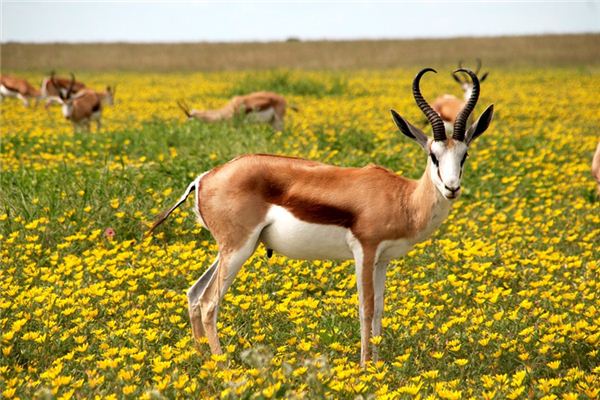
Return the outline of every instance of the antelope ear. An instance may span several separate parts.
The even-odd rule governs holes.
[[[467,132],[465,136],[465,142],[468,146],[472,141],[482,134],[488,128],[493,116],[494,106],[490,105],[480,116],[476,122],[471,125]]]
[[[404,135],[417,142],[423,149],[427,149],[428,137],[418,128],[414,126],[407,121],[402,117],[394,110],[392,108],[391,113],[394,121],[397,126]]]
[[[483,74],[479,80],[481,82],[482,82],[487,78],[488,74],[488,72],[487,72]]]
[[[453,79],[458,83],[462,85],[463,83],[463,82],[456,74],[452,74]]]

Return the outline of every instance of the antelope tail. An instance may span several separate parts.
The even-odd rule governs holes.
[[[199,177],[193,181],[193,182],[189,184],[186,190],[177,202],[177,203],[167,210],[163,211],[155,220],[152,226],[146,234],[147,236],[152,234],[153,230],[161,224],[168,218],[170,214],[182,204],[183,204],[192,192],[197,190],[199,183]]]

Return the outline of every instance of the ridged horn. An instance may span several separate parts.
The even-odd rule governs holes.
[[[418,73],[414,79],[413,84],[413,95],[418,106],[425,115],[432,126],[433,132],[434,140],[439,141],[446,141],[445,127],[441,118],[431,107],[423,97],[420,91],[420,78],[427,72],[432,71],[436,74],[438,72],[431,68],[425,68]]]
[[[480,89],[480,84],[476,74],[472,71],[468,69],[461,68],[454,71],[454,75],[459,72],[464,72],[470,76],[472,81],[473,86],[471,95],[469,99],[466,103],[464,107],[459,114],[454,124],[453,139],[460,141],[464,141],[466,129],[466,125],[468,118],[474,109],[479,97]]]
[[[67,92],[66,97],[66,99],[69,99],[72,93],[73,88],[75,83],[75,77],[73,73],[72,72],[70,73],[71,79]]]

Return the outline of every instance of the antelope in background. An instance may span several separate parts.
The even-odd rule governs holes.
[[[460,84],[464,94],[464,99],[462,100],[451,94],[446,94],[436,98],[432,105],[433,108],[441,117],[448,133],[452,133],[455,122],[460,112],[464,107],[466,102],[471,98],[473,87],[473,82],[453,72],[452,76],[456,82]],[[478,75],[481,68],[481,60],[477,58],[477,67],[474,74]],[[485,72],[479,79],[480,84],[488,77],[488,72]],[[459,70],[462,69],[462,60],[459,63]],[[472,118],[470,118],[468,122],[472,123]]]
[[[29,107],[29,99],[36,99],[35,103],[36,107],[41,95],[40,91],[31,85],[27,80],[9,75],[0,75],[0,100],[2,100],[6,97],[12,97],[17,98],[22,101],[22,102],[25,107]]]
[[[75,86],[75,78],[72,74],[72,78],[65,93],[59,90],[58,93],[62,107],[62,112],[66,119],[71,121],[76,132],[83,127],[85,131],[90,131],[90,125],[92,120],[96,121],[98,132],[101,128],[101,119],[102,109],[104,104],[113,105],[116,92],[116,87],[107,86],[106,91],[100,92],[85,88],[73,95],[73,89]],[[54,86],[58,88],[58,82],[51,81]]]
[[[200,110],[190,109],[184,101],[177,101],[178,105],[189,119],[198,119],[209,123],[233,119],[237,115],[242,115],[247,120],[255,122],[259,122],[270,123],[275,130],[281,131],[283,128],[287,104],[285,98],[277,93],[263,91],[261,92],[254,92],[246,95],[233,97],[226,105],[219,109],[213,110]],[[289,108],[297,110],[294,106]]]
[[[592,174],[595,179],[597,183],[597,188],[598,196],[600,196],[600,142],[599,142],[596,149],[592,162]]]
[[[55,72],[53,70],[50,75],[51,76],[44,77],[42,83],[40,90],[41,94],[41,98],[46,99],[45,106],[46,110],[51,104],[62,104],[63,97],[66,95],[72,82],[73,82],[72,93],[77,93],[87,87],[84,83],[75,80],[73,73],[70,74],[70,78],[59,77],[55,76]]]
[[[420,145],[427,155],[427,165],[420,180],[404,178],[383,167],[370,165],[362,168],[339,167],[297,158],[259,154],[240,156],[197,177],[173,206],[158,216],[149,233],[159,225],[194,192],[196,213],[200,224],[210,230],[220,249],[215,261],[187,291],[188,305],[193,335],[197,340],[206,335],[212,354],[222,353],[217,331],[217,314],[221,300],[242,266],[262,241],[268,253],[275,251],[291,258],[308,260],[319,259],[345,260],[354,259],[358,290],[361,342],[361,365],[365,365],[371,356],[369,349],[371,335],[381,335],[386,270],[390,260],[404,256],[414,245],[427,239],[447,217],[453,202],[460,195],[462,173],[469,145],[488,128],[493,116],[493,105],[489,106],[475,123],[466,129],[468,118],[477,103],[480,87],[476,74],[464,68],[454,72],[466,72],[474,80],[471,94],[455,123],[452,136],[447,138],[443,121],[424,99],[420,91],[420,79],[427,71],[436,71],[428,67],[418,73],[413,82],[413,94],[417,104],[432,125],[433,139],[392,110],[393,120],[403,134]],[[377,349],[374,345],[373,358],[377,359]]]

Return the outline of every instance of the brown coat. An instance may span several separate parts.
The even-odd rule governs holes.
[[[7,75],[0,75],[0,84],[6,88],[10,90],[18,93],[25,97],[36,97],[40,94],[39,90],[33,87],[27,80]]]

